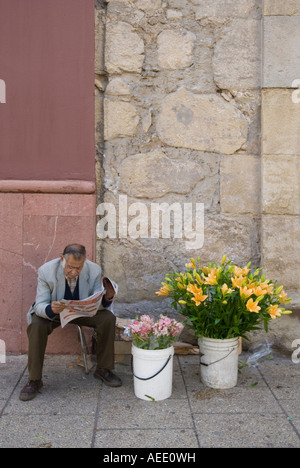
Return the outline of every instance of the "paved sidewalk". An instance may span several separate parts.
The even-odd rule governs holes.
[[[88,376],[76,362],[76,356],[46,356],[44,370],[44,388],[34,400],[27,402],[19,401],[19,394],[27,379],[27,356],[7,356],[6,364],[0,364],[0,447],[48,447],[143,448],[174,448],[191,449],[207,447],[300,447],[300,364],[294,364],[289,356],[283,356],[272,353],[272,359],[263,360],[257,367],[244,367],[235,388],[221,391],[207,388],[199,381],[199,356],[174,355],[174,371],[173,392],[171,398],[157,402],[141,400],[135,397],[130,365],[116,364],[116,371],[124,381],[121,388],[109,388],[93,377],[93,371]],[[242,353],[239,359],[245,362],[249,355]]]

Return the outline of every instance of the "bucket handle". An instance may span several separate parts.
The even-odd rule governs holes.
[[[167,360],[161,369],[155,373],[155,374],[150,377],[145,378],[139,377],[138,376],[134,374],[133,363],[133,356],[131,356],[131,366],[132,372],[134,376],[135,377],[140,380],[147,381],[145,380],[149,380],[155,377],[156,376],[166,367],[172,356],[172,354],[170,354]]]
[[[201,357],[205,355],[206,354],[201,353],[200,356],[200,365],[209,366],[212,364],[214,364],[222,360],[227,358],[234,350],[236,348],[232,348],[230,352],[225,356],[215,361],[208,364],[201,362]]]

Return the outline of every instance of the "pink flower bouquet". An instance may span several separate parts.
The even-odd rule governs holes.
[[[156,349],[164,349],[170,347],[177,339],[183,328],[183,324],[166,316],[160,315],[160,319],[155,322],[153,318],[148,315],[143,315],[140,317],[133,321],[128,327],[133,337],[133,344],[139,348],[155,350]]]

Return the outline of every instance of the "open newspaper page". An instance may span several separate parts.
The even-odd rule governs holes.
[[[60,319],[62,328],[68,323],[73,320],[79,317],[90,317],[95,316],[101,304],[103,295],[106,293],[106,289],[104,288],[102,283],[102,289],[97,291],[92,295],[85,299],[81,300],[68,300],[62,299],[60,302],[64,304],[66,308],[60,313]],[[110,285],[113,289],[116,295],[118,291],[118,285],[112,280],[104,276],[101,281],[105,280],[110,283]],[[113,303],[106,308],[112,311]]]
[[[105,293],[105,289],[101,289],[103,290],[97,292],[85,299],[81,300],[68,300],[62,299],[60,302],[64,304],[66,307],[60,314],[61,327],[63,328],[66,324],[75,319],[79,317],[90,317],[95,316],[97,312],[101,303],[103,294]]]

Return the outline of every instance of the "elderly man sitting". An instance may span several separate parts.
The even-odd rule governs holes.
[[[27,332],[29,344],[28,355],[28,361],[29,381],[21,391],[20,400],[25,401],[33,399],[43,386],[42,373],[45,351],[49,334],[60,325],[60,314],[65,306],[59,302],[63,299],[79,300],[85,299],[102,288],[101,270],[100,266],[86,259],[86,250],[84,246],[77,244],[71,244],[66,246],[61,256],[42,265],[38,271],[38,282],[35,302],[31,307],[28,313],[28,325]],[[122,385],[120,378],[113,373],[114,361],[115,315],[108,309],[112,303],[115,292],[109,280],[104,277],[103,284],[106,291],[98,312],[92,317],[82,317],[74,319],[72,323],[94,328],[97,335],[97,348],[96,352],[97,364],[94,376],[100,379],[108,386],[117,387]]]

